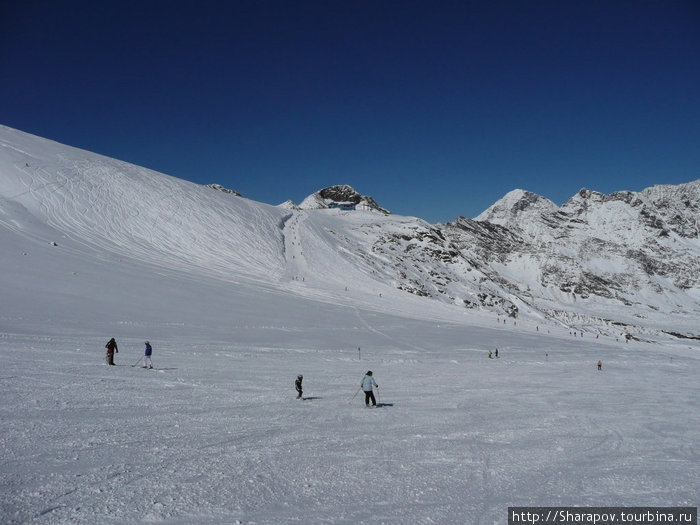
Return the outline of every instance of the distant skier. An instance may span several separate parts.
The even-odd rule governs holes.
[[[149,342],[150,341],[145,341],[145,350],[144,363],[144,367],[149,369],[153,369],[153,365],[151,357],[152,353],[152,348]]]
[[[598,370],[602,370],[602,362],[600,359],[597,364],[597,366]]]
[[[495,350],[495,357],[497,358],[499,357],[499,353],[497,347]]]
[[[107,350],[106,356],[107,364],[115,367],[114,358],[114,354],[118,352],[118,347],[116,342],[114,338],[111,338],[105,346]]]
[[[493,358],[492,351],[489,351],[488,354],[489,359],[492,359]]]
[[[379,387],[373,377],[373,372],[368,370],[366,374],[363,378],[361,383],[361,387],[365,394],[365,403],[368,407],[371,400],[372,406],[376,406],[376,402],[373,391],[373,387]]]
[[[303,375],[298,375],[296,380],[295,382],[295,386],[298,396],[297,394],[297,399],[303,399],[303,391],[302,387]]]

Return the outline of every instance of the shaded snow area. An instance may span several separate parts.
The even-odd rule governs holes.
[[[696,506],[700,487],[700,340],[670,337],[626,339],[574,330],[557,321],[524,315],[516,320],[485,311],[471,310],[398,290],[388,279],[371,248],[377,230],[400,232],[408,219],[369,211],[295,210],[262,204],[0,127],[0,523],[167,524],[491,524],[507,522],[507,506]],[[359,383],[367,369],[374,372],[379,407],[366,409]],[[106,366],[104,345],[113,336],[118,342],[115,366]],[[152,344],[154,370],[141,368],[145,340]],[[304,400],[296,400],[294,380],[303,373]]]

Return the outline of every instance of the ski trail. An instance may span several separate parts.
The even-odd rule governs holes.
[[[282,231],[284,239],[284,257],[286,265],[286,269],[284,275],[285,280],[295,281],[304,279],[304,276],[307,269],[307,265],[304,258],[300,240],[299,227],[300,222],[304,220],[304,215],[299,212],[293,212],[284,218]]]
[[[360,311],[358,307],[353,306],[355,313],[359,320],[365,328],[371,332],[383,337],[392,342],[404,347],[409,347],[415,350],[426,352],[427,350],[423,347],[418,346],[411,343],[404,342],[392,337],[370,325],[362,316]]]

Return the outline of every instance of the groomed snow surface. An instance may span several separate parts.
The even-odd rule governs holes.
[[[3,128],[0,143],[0,523],[341,524],[505,524],[508,506],[696,506],[700,487],[700,343],[696,340],[625,340],[579,332],[536,318],[505,319],[406,294],[362,271],[362,266],[333,243],[362,236],[362,224],[401,221],[369,212],[294,211],[255,203]],[[358,385],[368,369],[379,383],[379,408],[367,409]],[[104,345],[111,336],[117,339],[116,367],[104,363]],[[153,345],[154,370],[139,367],[146,339]],[[294,379],[303,373],[305,401],[295,400]],[[488,351],[497,348],[500,358],[489,359]]]

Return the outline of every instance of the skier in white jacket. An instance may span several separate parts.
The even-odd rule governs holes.
[[[367,371],[366,375],[362,378],[361,387],[365,394],[365,403],[368,407],[371,400],[372,406],[376,406],[376,402],[373,391],[373,387],[379,387],[374,379],[372,371]]]

